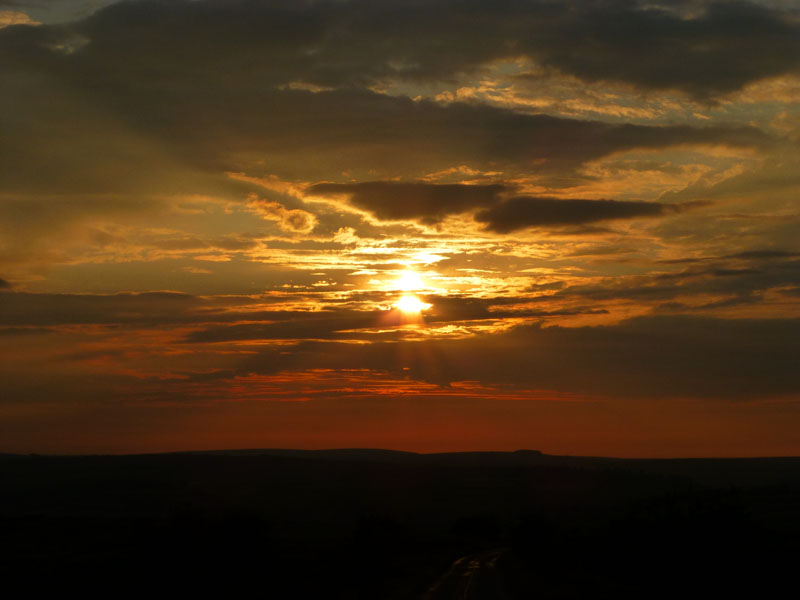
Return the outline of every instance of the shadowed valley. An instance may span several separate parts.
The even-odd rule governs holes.
[[[424,454],[363,450],[303,451],[255,450],[153,455],[52,457],[5,455],[0,463],[5,492],[0,499],[0,522],[4,535],[2,566],[4,578],[22,578],[30,588],[80,589],[87,593],[145,592],[245,594],[249,589],[274,598],[582,598],[588,596],[657,596],[696,590],[715,594],[744,588],[759,594],[790,579],[800,530],[800,459],[721,459],[631,460],[548,456],[537,452]]]

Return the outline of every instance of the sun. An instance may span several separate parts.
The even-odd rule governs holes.
[[[400,298],[395,305],[402,313],[409,315],[418,315],[424,310],[431,307],[432,305],[421,301],[416,296],[410,295],[405,295]]]
[[[397,290],[398,289],[405,291],[412,291],[421,289],[425,287],[425,285],[420,275],[413,271],[409,270],[404,270],[396,281]]]

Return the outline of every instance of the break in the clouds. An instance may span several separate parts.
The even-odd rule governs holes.
[[[789,2],[454,0],[34,1],[0,1],[0,342],[3,386],[0,432],[15,431],[12,450],[103,448],[119,434],[127,449],[214,445],[211,437],[233,447],[241,422],[262,432],[257,444],[348,446],[367,430],[381,432],[404,410],[409,420],[392,444],[410,448],[481,447],[480,439],[503,440],[505,431],[530,431],[530,447],[545,431],[554,451],[593,451],[598,428],[616,433],[603,446],[634,454],[632,441],[666,410],[676,431],[691,431],[696,447],[748,451],[750,424],[776,448],[800,450],[795,424],[800,387],[792,353],[800,309],[800,164],[800,12]],[[678,434],[661,438],[655,453],[678,454]],[[160,435],[165,411],[180,436]],[[435,413],[440,427],[413,427]],[[195,432],[200,413],[216,415]]]

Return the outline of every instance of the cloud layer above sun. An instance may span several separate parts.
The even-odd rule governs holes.
[[[800,321],[800,10],[785,2],[453,0],[204,0],[40,3],[0,1],[0,372],[4,387],[0,407],[11,451],[109,451],[245,445],[346,446],[363,444],[422,449],[541,446],[550,451],[629,454],[800,453],[797,407],[800,385],[794,352]]]

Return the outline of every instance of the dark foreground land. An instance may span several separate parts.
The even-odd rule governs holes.
[[[7,587],[22,582],[28,598],[42,591],[78,591],[83,597],[179,594],[272,598],[458,599],[688,597],[739,592],[763,598],[776,597],[780,588],[795,589],[800,542],[800,459],[621,460],[548,456],[533,452],[422,455],[370,450],[302,452],[277,450],[156,455],[63,457],[0,456],[0,575]]]

